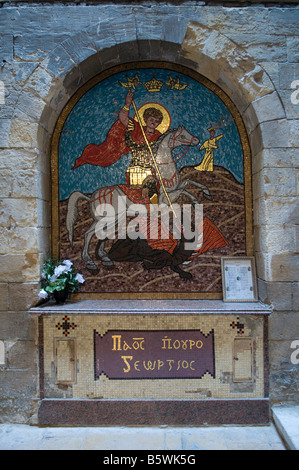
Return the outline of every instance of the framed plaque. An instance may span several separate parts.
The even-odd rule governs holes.
[[[223,295],[223,301],[236,302],[241,302],[258,301],[256,278],[255,262],[254,257],[222,257],[221,260],[222,275]]]

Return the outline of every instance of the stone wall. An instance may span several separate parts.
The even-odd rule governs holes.
[[[238,8],[189,1],[178,5],[170,3],[118,4],[81,5],[3,4],[0,17],[0,81],[4,83],[5,98],[0,97],[0,340],[5,348],[0,369],[0,421],[26,422],[34,415],[38,402],[38,368],[37,321],[27,310],[36,304],[42,261],[50,253],[50,140],[58,116],[72,94],[90,78],[104,69],[123,62],[143,60],[159,60],[175,62],[192,68],[219,85],[231,98],[241,113],[249,136],[252,154],[255,251],[260,299],[273,307],[270,323],[270,387],[272,401],[298,402],[298,387],[295,382],[299,366],[291,362],[291,342],[299,338],[298,313],[299,309],[298,274],[299,254],[298,178],[299,170],[299,96],[295,90],[299,76],[299,35],[298,30],[299,6],[282,7],[261,5]]]

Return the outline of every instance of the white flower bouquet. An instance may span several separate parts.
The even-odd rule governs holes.
[[[56,293],[63,291],[70,293],[80,289],[80,284],[84,283],[85,281],[82,275],[76,272],[72,262],[69,260],[62,261],[49,259],[44,262],[42,274],[42,288],[39,293],[39,299],[46,299],[52,294],[55,296]]]

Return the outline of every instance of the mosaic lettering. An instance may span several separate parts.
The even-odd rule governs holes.
[[[95,379],[99,378],[101,374],[105,374],[109,379],[145,379],[150,378],[154,379],[185,378],[200,378],[208,372],[214,379],[215,375],[214,340],[214,329],[206,335],[199,330],[165,331],[115,331],[108,331],[102,336],[94,330],[95,366]]]

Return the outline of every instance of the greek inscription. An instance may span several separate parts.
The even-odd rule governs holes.
[[[201,378],[204,374],[209,373],[215,378],[214,341],[214,329],[206,335],[199,330],[155,330],[141,331],[121,330],[108,331],[102,336],[94,331],[95,347],[95,376],[97,380],[103,372],[110,379],[156,379],[179,378]]]
[[[132,338],[132,344],[127,344],[129,343],[124,340],[122,340],[122,335],[112,335],[112,351],[119,351],[131,349],[137,350],[139,349],[144,350],[144,338]]]
[[[203,342],[200,340],[195,341],[190,339],[184,340],[172,340],[172,339],[165,336],[166,337],[162,338],[162,342],[163,344],[162,349],[173,349],[192,350],[193,348],[200,349],[203,347]]]
[[[142,361],[138,360],[134,361],[134,356],[120,356],[124,363],[123,372],[125,373],[129,373],[133,367],[136,372],[142,372],[140,366],[143,370],[150,371],[159,371],[165,367],[170,372],[174,367],[174,370],[178,371],[181,369],[189,369],[193,371],[197,370],[195,369],[195,361],[179,360],[176,361],[171,359],[163,360],[159,359],[152,361],[150,360],[146,361]]]
[[[133,358],[133,356],[121,356],[121,357],[123,360],[126,366],[127,367],[122,370],[126,373],[128,373],[130,371],[131,367],[128,361],[129,360],[131,361]]]

